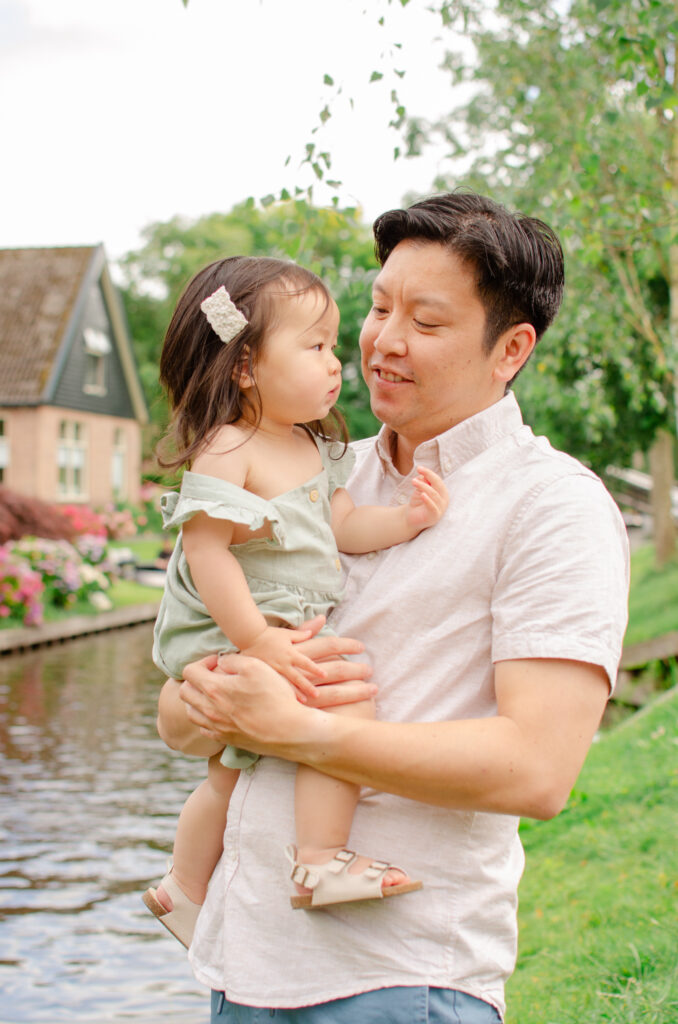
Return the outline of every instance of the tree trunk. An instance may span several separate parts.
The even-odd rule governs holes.
[[[652,499],[653,529],[657,567],[663,567],[673,556],[676,546],[676,529],[671,509],[671,493],[674,480],[673,461],[673,436],[667,431],[661,431],[657,435],[649,453],[652,482]]]
[[[662,489],[664,497],[664,510],[660,520],[655,518],[656,561],[658,566],[663,565],[676,554],[676,529],[671,510],[671,490],[674,479],[674,465],[673,450],[675,439],[678,434],[677,424],[678,410],[678,380],[674,369],[673,388],[674,412],[672,434],[660,432],[651,450],[651,466],[656,465],[652,455],[657,447],[657,477],[654,468],[651,469],[653,480],[653,505],[655,489]],[[678,117],[666,118],[670,141],[669,146],[669,221],[673,226],[673,236],[669,245],[669,341],[672,358],[670,364],[675,367],[678,350],[678,237],[676,233],[676,215],[678,211]],[[678,54],[678,47],[674,41],[672,48],[674,75]],[[674,12],[678,16],[678,0],[673,0]],[[655,516],[660,515],[654,509]]]

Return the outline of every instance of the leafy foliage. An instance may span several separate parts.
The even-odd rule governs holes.
[[[544,340],[519,382],[520,397],[530,419],[556,442],[600,469],[611,461],[628,461],[635,450],[647,450],[659,428],[674,431],[674,387],[678,344],[671,318],[671,251],[675,243],[676,184],[674,162],[676,93],[673,77],[677,23],[674,5],[645,0],[575,0],[571,5],[535,0],[499,0],[490,11],[484,2],[442,3],[440,15],[455,26],[463,21],[476,50],[473,62],[453,52],[445,60],[454,82],[473,82],[476,91],[471,101],[438,125],[413,124],[423,138],[440,135],[448,141],[451,157],[474,156],[463,182],[548,221],[560,233],[566,251],[568,280],[567,298],[561,316]],[[460,179],[441,178],[438,187],[453,187]]]
[[[27,534],[32,534],[51,539],[72,539],[76,532],[69,518],[61,510],[46,502],[14,492],[6,487],[0,485],[0,544],[19,539]]]

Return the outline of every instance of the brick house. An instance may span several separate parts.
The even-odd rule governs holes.
[[[148,421],[148,412],[138,376],[121,300],[112,281],[103,248],[99,246],[0,250],[0,483],[17,492],[52,502],[102,504],[112,499],[136,502],[139,498],[142,426]]]

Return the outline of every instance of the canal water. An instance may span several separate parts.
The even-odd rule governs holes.
[[[146,910],[140,898],[149,883],[163,876],[180,805],[204,774],[204,764],[170,752],[158,738],[155,728],[156,701],[162,678],[150,659],[151,625],[102,634],[0,659],[0,1024],[76,1022],[146,1024],[199,1024],[209,1019],[208,992],[193,979],[183,948]]]

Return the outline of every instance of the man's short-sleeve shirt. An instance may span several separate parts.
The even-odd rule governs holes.
[[[330,620],[335,632],[363,640],[378,688],[378,717],[394,721],[430,721],[485,717],[495,714],[494,662],[528,658],[577,660],[604,667],[613,686],[626,622],[628,551],[623,519],[596,475],[524,427],[513,394],[416,449],[415,465],[428,465],[444,477],[451,501],[443,520],[408,543],[346,560],[346,596]],[[241,776],[229,810],[224,855],[213,879],[190,956],[198,977],[233,1001],[251,1005],[289,1007],[325,1001],[389,985],[427,985],[458,988],[504,1009],[503,985],[515,964],[517,887],[524,862],[514,816],[446,810],[363,788],[351,835],[351,848],[400,865],[425,884],[420,892],[407,896],[309,913],[289,909],[290,882],[281,849],[294,838],[294,765],[263,757],[252,776]],[[356,504],[397,504],[409,501],[412,475],[401,477],[390,460],[390,432],[384,427],[377,438],[356,443],[357,464],[348,487]]]

